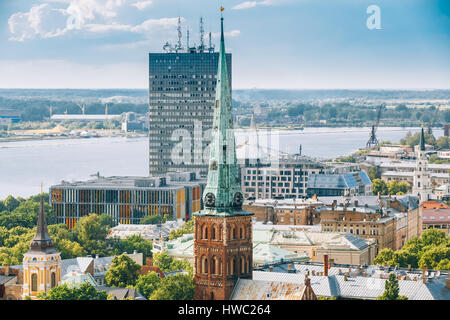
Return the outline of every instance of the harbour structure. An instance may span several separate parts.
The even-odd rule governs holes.
[[[11,109],[0,109],[0,124],[3,124],[16,123],[20,122],[20,111]]]
[[[239,167],[237,163],[231,104],[231,89],[229,78],[222,17],[221,22],[221,36],[214,109],[214,118],[211,136],[209,167],[207,182],[203,195],[204,210],[194,213],[194,283],[195,287],[194,300],[228,300],[238,279],[251,279],[252,275],[253,256],[252,249],[252,217],[253,213],[242,210],[243,198],[240,182]]]
[[[185,51],[181,43],[181,28],[179,24],[179,38],[178,45],[174,46],[167,43],[164,47],[165,52],[159,53],[149,53],[149,175],[154,176],[164,175],[170,171],[195,171],[206,177],[208,165],[208,154],[207,147],[210,141],[210,131],[212,127],[215,99],[215,89],[217,81],[217,70],[219,59],[219,53],[215,52],[212,44],[207,48],[202,39],[198,47],[190,47],[189,40]],[[231,88],[232,55],[228,52],[225,56],[228,72],[228,80]]]
[[[197,179],[195,173],[171,173],[164,177],[143,177],[123,176],[103,177],[98,174],[91,180],[75,182],[63,182],[50,188],[50,202],[58,222],[66,224],[69,228],[73,228],[79,219],[92,213],[109,215],[112,219],[114,224],[139,224],[141,219],[149,215],[159,215],[171,218],[189,220],[193,213],[201,209],[201,197],[205,184],[204,179]]]

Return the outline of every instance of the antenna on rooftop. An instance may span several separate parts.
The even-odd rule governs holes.
[[[183,49],[182,46],[182,36],[181,23],[181,19],[179,16],[178,20],[178,24],[177,28],[178,34],[178,42],[175,49],[176,51],[177,52]]]
[[[200,41],[199,52],[203,52],[204,50],[204,32],[203,17],[200,17]]]
[[[190,44],[190,32],[188,28],[187,30],[187,46],[186,51],[189,53],[191,51]]]
[[[208,49],[210,53],[213,53],[215,48],[212,43],[212,34],[213,33],[209,32],[209,47]]]

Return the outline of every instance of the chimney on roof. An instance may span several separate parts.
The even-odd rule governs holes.
[[[328,256],[326,253],[323,257],[324,271],[324,276],[328,276]]]
[[[422,279],[423,283],[426,283],[427,281],[427,274],[426,276],[427,270],[427,266],[425,263],[424,266],[422,268]]]

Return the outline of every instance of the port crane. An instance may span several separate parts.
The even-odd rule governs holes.
[[[366,145],[367,148],[369,149],[375,146],[378,146],[379,143],[377,138],[376,136],[376,132],[378,128],[381,116],[382,110],[383,109],[385,105],[383,104],[381,104],[378,109],[378,111],[375,125],[372,125],[371,134],[370,132],[370,137]]]
[[[83,115],[85,115],[85,105],[83,104],[84,105],[77,104],[77,105],[81,110]]]

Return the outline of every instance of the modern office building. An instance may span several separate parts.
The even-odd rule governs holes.
[[[259,162],[244,161],[244,163],[241,167],[241,173],[242,179],[241,184],[245,199],[252,200],[261,199],[303,198],[307,196],[307,187],[309,174],[322,174],[327,172],[327,166],[323,163],[311,158],[304,156],[290,155],[280,156],[276,166]]]
[[[205,51],[201,46],[197,48],[191,48],[186,52],[149,53],[149,172],[151,176],[161,176],[170,171],[195,171],[205,176],[207,172],[209,151],[205,150],[210,141],[210,131],[213,121],[213,112],[219,54],[211,47]],[[231,89],[231,54],[226,54],[227,67],[229,71],[229,80]],[[181,146],[184,141],[184,147],[186,157],[181,156]],[[183,134],[186,141],[181,140]]]
[[[74,227],[79,218],[89,215],[90,213],[107,214],[112,217],[114,224],[139,224],[142,217],[159,214],[178,219],[189,219],[193,213],[201,210],[201,195],[206,184],[204,180],[197,180],[194,173],[172,173],[165,177],[104,177],[98,176],[94,179],[81,182],[63,182],[50,188],[50,203],[59,223],[64,223],[70,228]]]

